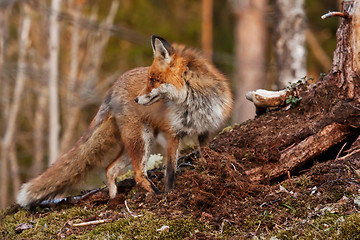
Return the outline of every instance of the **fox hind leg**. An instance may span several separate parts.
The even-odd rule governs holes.
[[[108,166],[106,170],[106,177],[108,185],[109,193],[111,199],[115,198],[115,197],[117,193],[116,178],[121,175],[126,173],[126,172],[130,167],[131,164],[130,159],[126,154],[121,155],[115,160],[111,163]]]

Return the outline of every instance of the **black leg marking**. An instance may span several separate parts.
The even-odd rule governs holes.
[[[166,171],[165,188],[165,193],[167,193],[174,187],[175,177],[175,170],[173,166],[167,166]]]
[[[209,137],[209,132],[205,132],[201,134],[199,136],[198,134],[198,139],[200,146],[205,146],[209,140],[210,136]]]
[[[153,182],[148,179],[150,183],[150,186],[153,192],[151,192],[155,195],[157,195],[161,194],[161,191],[155,186]]]

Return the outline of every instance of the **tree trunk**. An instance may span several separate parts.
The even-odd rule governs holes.
[[[20,174],[19,166],[17,157],[16,153],[15,144],[13,144],[9,152],[10,171],[10,177],[12,185],[13,199],[16,199],[16,196],[21,185]]]
[[[55,162],[58,156],[59,146],[59,133],[60,129],[59,116],[59,107],[58,84],[58,70],[59,66],[58,62],[59,48],[59,23],[57,18],[59,13],[60,9],[61,0],[52,0],[51,5],[51,13],[49,21],[49,80],[49,139],[49,165]]]
[[[358,103],[359,103],[360,97],[359,81],[360,61],[360,1],[344,1],[343,7],[345,12],[350,16],[343,21],[337,32],[337,38],[338,44],[333,57],[333,65],[331,71],[331,75],[334,76],[335,84],[340,89],[339,93],[344,99]]]
[[[74,131],[80,115],[81,107],[91,102],[96,94],[94,94],[95,90],[95,86],[99,79],[99,73],[101,65],[102,56],[109,39],[110,35],[103,35],[100,33],[95,34],[95,41],[94,46],[89,47],[89,51],[86,57],[84,70],[83,68],[81,76],[82,75],[81,79],[78,79],[78,84],[79,84],[77,92],[80,92],[83,103],[76,106],[71,102],[68,103],[71,110],[68,115],[68,117],[63,121],[67,123],[66,124],[62,140],[61,147],[62,152],[66,151],[70,146],[72,142]],[[113,1],[108,15],[106,19],[101,24],[102,27],[110,26],[112,25],[119,7],[119,1]],[[72,89],[72,94],[75,95],[76,89]]]
[[[277,72],[278,76],[277,81],[278,88],[282,89],[289,85],[289,82],[295,82],[307,75],[306,68],[306,50],[305,39],[306,19],[304,7],[304,0],[278,0],[274,3],[276,7],[275,11],[278,18],[276,22],[275,41],[275,52],[277,64]]]
[[[236,0],[238,1],[233,1],[237,23],[235,29],[235,63],[236,95],[235,106],[233,116],[235,122],[241,122],[253,117],[254,117],[254,106],[245,99],[245,93],[248,91],[263,87],[266,76],[265,70],[266,50],[266,26],[264,18],[267,1],[265,0],[256,0],[250,1]]]
[[[19,48],[18,67],[14,92],[13,100],[10,108],[6,126],[7,126],[4,136],[2,140],[1,150],[2,174],[2,184],[5,184],[2,186],[1,199],[1,207],[5,206],[8,199],[8,179],[9,175],[6,173],[10,170],[8,163],[10,163],[10,158],[14,156],[14,137],[16,129],[16,124],[17,118],[20,108],[21,99],[24,87],[25,80],[26,78],[25,74],[26,64],[26,54],[27,46],[29,42],[29,34],[31,22],[31,19],[28,13],[27,6],[26,4],[22,10],[22,22],[21,27],[19,33],[20,34],[19,41]],[[10,166],[13,170],[19,168],[13,164],[17,165],[17,161],[13,159]],[[16,181],[21,182],[16,179]],[[17,179],[19,176],[16,176]],[[18,189],[14,189],[15,191]]]
[[[33,134],[34,142],[34,159],[32,167],[31,176],[34,177],[38,175],[43,171],[44,167],[43,161],[44,157],[44,153],[45,119],[46,109],[48,101],[47,100],[47,89],[45,89],[45,83],[44,85],[41,80],[38,85],[40,88],[38,92],[35,114],[34,119],[34,130]]]
[[[61,154],[68,150],[71,144],[73,144],[72,138],[75,136],[73,134],[80,114],[79,107],[75,105],[76,88],[79,72],[79,49],[81,41],[80,36],[80,27],[79,22],[81,18],[81,5],[78,5],[77,2],[73,2],[72,6],[69,6],[72,8],[71,13],[74,19],[72,33],[71,37],[70,58],[70,69],[67,86],[67,96],[65,104],[66,104],[66,112],[65,110],[66,119],[64,119],[64,133],[61,140],[60,150]]]
[[[213,23],[212,25],[213,13],[213,0],[202,0],[202,29],[201,27],[202,32],[201,36],[202,40],[202,49],[204,53],[208,59],[212,59],[213,50],[212,45],[212,37],[213,39],[212,33]]]
[[[31,168],[31,172],[26,171],[28,177],[37,177],[48,165],[47,158],[45,161],[45,156],[48,150],[46,136],[47,138],[48,116],[48,106],[49,102],[48,89],[48,72],[49,68],[48,55],[48,48],[44,48],[44,39],[47,39],[49,35],[49,28],[47,27],[49,23],[48,16],[42,15],[37,22],[33,26],[31,34],[32,51],[37,53],[36,55],[32,54],[30,56],[29,62],[37,77],[35,78],[33,83],[34,91],[35,106],[33,120],[33,160]],[[32,16],[37,13],[32,8]]]
[[[5,67],[4,66],[6,44],[7,34],[8,14],[9,8],[7,7],[5,8],[0,8],[0,29],[2,29],[0,32],[0,85],[2,89],[0,102],[1,102],[1,122],[6,122],[8,115],[8,106],[9,106],[8,102],[9,100],[7,88],[8,84],[4,72]],[[0,187],[0,209],[6,206],[8,190],[8,177],[7,173],[8,167],[8,163],[7,158],[1,157],[0,162],[1,166],[0,179],[1,180]],[[0,130],[5,130],[5,126],[0,125]],[[0,153],[2,157],[3,155],[3,148]]]
[[[297,106],[292,105],[268,112],[231,130],[224,133],[211,142],[210,147],[217,151],[234,156],[242,165],[246,174],[251,181],[268,181],[280,177],[289,172],[298,172],[305,164],[317,159],[321,161],[347,157],[340,155],[344,152],[353,157],[358,148],[352,147],[354,140],[359,138],[360,120],[360,57],[360,0],[355,1],[345,1],[344,6],[344,13],[338,14],[345,16],[337,32],[337,47],[334,53],[333,63],[330,73],[313,85],[306,83],[298,85],[292,92],[298,100],[302,99]]]

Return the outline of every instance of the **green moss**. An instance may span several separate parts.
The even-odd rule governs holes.
[[[248,162],[252,162],[256,160],[255,152],[251,151],[246,153],[243,155],[242,161]]]
[[[307,217],[309,212],[310,212],[314,209],[317,204],[317,201],[315,196],[306,196],[299,195],[301,196],[294,197],[290,196],[287,198],[283,200],[281,205],[283,208],[287,213],[287,214],[291,214],[291,216],[301,218],[305,218]]]
[[[64,226],[67,221],[72,218],[80,220],[95,214],[99,209],[93,210],[89,210],[83,207],[74,207],[66,209],[62,209],[61,210],[59,206],[57,209],[50,211],[41,210],[43,211],[34,213],[26,210],[20,210],[14,214],[5,216],[2,220],[0,227],[0,239],[6,238],[13,239],[29,239],[27,238],[36,239],[50,239],[56,237],[60,230],[62,226]],[[15,230],[18,225],[24,223],[28,223],[34,226],[33,227],[25,230],[20,233],[16,233]]]
[[[287,230],[283,230],[279,231],[276,235],[276,238],[280,240],[295,239],[296,239],[295,236],[296,236],[295,232],[291,229],[285,229]]]
[[[339,229],[339,239],[360,239],[360,214],[358,213],[354,214],[353,214],[345,218],[345,220],[339,224],[338,231]]]
[[[65,239],[181,239],[192,236],[197,233],[201,233],[205,236],[223,239],[235,239],[241,236],[245,236],[249,233],[264,232],[260,229],[265,227],[267,234],[262,236],[269,240],[272,235],[278,239],[360,239],[360,213],[354,213],[348,216],[344,215],[331,213],[327,211],[314,217],[309,218],[304,215],[300,217],[296,217],[297,213],[301,211],[303,202],[295,199],[287,199],[286,204],[297,210],[294,214],[292,210],[280,205],[278,207],[279,211],[264,210],[260,212],[252,214],[245,218],[241,226],[235,226],[224,219],[220,229],[216,229],[208,224],[197,220],[190,216],[178,215],[170,218],[158,216],[148,211],[143,211],[139,213],[140,217],[130,217],[126,214],[110,223],[106,223],[82,228],[78,227],[76,231],[65,223],[69,220],[76,222],[81,222],[88,221],[87,218],[94,216],[98,218],[99,214],[107,210],[107,206],[104,205],[90,209],[82,207],[77,207],[32,213],[25,210],[21,210],[13,214],[1,218],[0,227],[0,239],[57,239],[59,232],[64,232],[67,228],[71,229],[72,235],[67,235]],[[29,223],[33,225],[33,228],[25,230],[20,233],[15,233],[15,227],[22,223]],[[284,213],[290,216],[285,218],[287,218],[287,224],[281,225],[276,224],[277,219],[284,217]],[[165,225],[169,227],[168,231],[160,232],[156,230]],[[116,214],[123,215],[116,212],[112,212],[112,217]]]
[[[172,219],[160,218],[149,212],[142,212],[141,217],[133,218],[135,217],[124,218],[120,218],[111,223],[103,224],[88,232],[86,232],[81,236],[75,236],[79,239],[92,239],[105,236],[109,239],[159,239],[180,239],[191,235],[197,232],[210,231],[213,229],[205,224],[196,221],[190,217],[180,217]],[[156,230],[159,229],[164,225],[169,226],[169,230],[161,232]]]
[[[224,134],[224,133],[233,131],[233,126],[228,126],[222,129],[222,130],[218,135]]]
[[[298,220],[292,221],[291,226],[293,226],[279,231],[274,235],[279,239],[302,239],[306,240],[319,239],[319,240],[324,239],[360,239],[360,217],[359,213],[355,213],[348,216],[344,216],[328,213],[324,214],[314,219],[309,219],[300,221]]]
[[[312,178],[310,178],[305,175],[302,175],[294,181],[294,185],[299,188],[303,190],[304,190],[310,187],[310,185],[311,187],[313,183],[311,179]]]
[[[204,232],[208,233],[214,230],[205,223],[197,221],[191,217],[184,217],[182,216],[170,219],[158,217],[152,213],[144,211],[140,213],[141,216],[136,218],[130,217],[119,218],[110,223],[99,224],[95,226],[79,228],[79,231],[70,231],[74,233],[65,239],[117,239],[121,238],[126,239],[179,239],[190,236],[198,232]],[[83,207],[77,207],[40,213],[32,213],[25,210],[21,210],[12,215],[5,216],[0,225],[0,239],[56,239],[62,228],[71,228],[66,224],[68,220],[75,222],[80,222],[87,221],[86,218],[93,216],[98,217],[100,213],[104,211],[104,206],[91,209],[87,209]],[[32,228],[24,230],[20,233],[15,233],[15,228],[22,223],[29,223],[33,225]],[[156,230],[165,225],[169,226],[169,230],[161,232]]]

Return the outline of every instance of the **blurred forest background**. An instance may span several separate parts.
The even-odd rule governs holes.
[[[149,66],[153,60],[149,37],[153,34],[159,35],[171,42],[184,43],[190,47],[201,49],[230,80],[236,101],[232,123],[239,123],[254,116],[256,109],[245,101],[244,92],[258,88],[273,89],[284,88],[289,81],[296,81],[306,76],[311,76],[316,80],[330,69],[333,51],[336,44],[335,35],[339,19],[320,20],[320,16],[330,10],[339,10],[340,1],[282,0],[229,0],[225,1],[207,0],[65,0],[0,0],[0,136],[1,142],[0,157],[0,209],[12,203],[21,184],[40,173],[61,154],[68,150],[87,128],[109,88],[123,72],[139,66]]]

